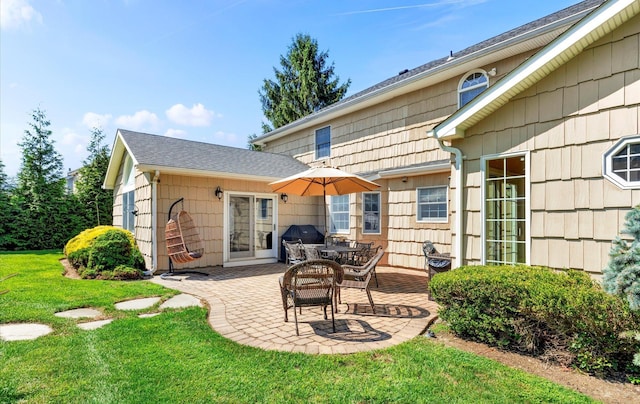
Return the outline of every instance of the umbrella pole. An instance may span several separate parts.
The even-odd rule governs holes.
[[[324,224],[325,226],[324,231],[325,247],[329,246],[328,245],[327,237],[328,237],[327,215],[326,196],[326,189],[324,184],[323,187],[323,202],[324,220]]]

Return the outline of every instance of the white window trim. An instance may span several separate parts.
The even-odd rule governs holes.
[[[449,199],[449,185],[436,185],[434,186],[418,187],[415,192],[416,198],[416,213],[415,217],[417,223],[448,223],[450,214]],[[437,218],[419,219],[419,191],[423,189],[432,189],[434,188],[445,188],[445,201],[446,205],[447,213],[445,218]]]
[[[329,208],[328,206],[329,214],[329,234],[350,234],[351,224],[350,216],[351,199],[350,195],[333,195],[329,197]],[[346,196],[348,199],[348,226],[346,230],[332,231],[333,226],[332,213],[333,215],[332,208],[332,198],[336,196]]]
[[[489,76],[485,70],[481,69],[476,69],[468,72],[464,74],[462,78],[459,81],[457,88],[457,105],[459,110],[462,106],[460,104],[460,100],[461,88],[463,84],[469,76],[476,73],[480,73],[485,76],[487,80],[486,85],[486,89],[490,88],[490,83]],[[480,87],[484,85],[479,84],[474,86],[463,89],[465,93],[466,92]]]
[[[640,181],[633,182],[633,181],[624,180],[613,172],[613,156],[631,144],[640,144],[640,134],[629,136],[627,136],[620,139],[603,154],[603,166],[602,170],[605,178],[617,186],[622,189],[640,189]]]
[[[331,125],[327,125],[320,128],[315,129],[314,132],[314,149],[313,151],[315,160],[320,160],[324,159],[329,158],[331,157],[332,137],[332,130]],[[318,157],[317,150],[317,133],[319,130],[326,129],[324,128],[329,128],[329,154],[328,156]]]
[[[362,234],[381,235],[382,215],[381,193],[379,192],[363,192],[362,195]],[[365,230],[365,195],[369,194],[374,194],[378,195],[378,231],[369,231]]]
[[[525,160],[525,189],[526,187],[525,201],[525,265],[531,265],[531,206],[530,202],[531,194],[531,174],[530,151],[524,152],[517,152],[501,154],[486,155],[481,157],[481,164],[480,168],[481,172],[481,236],[481,264],[486,266],[486,232],[485,228],[486,220],[486,193],[485,189],[486,177],[486,164],[488,160],[500,159],[520,156],[524,156]]]

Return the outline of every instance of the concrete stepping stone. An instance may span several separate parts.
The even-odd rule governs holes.
[[[100,320],[82,323],[77,324],[78,327],[84,330],[92,330],[100,328],[112,322],[114,320],[112,319],[106,319],[104,320]]]
[[[100,311],[90,308],[77,308],[79,309],[74,309],[60,312],[53,314],[58,317],[69,318],[93,318],[103,315]]]
[[[0,324],[0,340],[8,341],[31,340],[35,339],[41,336],[47,335],[53,331],[53,329],[47,325],[32,323],[34,324],[25,323],[20,324]]]
[[[202,307],[202,303],[199,299],[192,295],[186,294],[179,294],[169,299],[160,305],[160,309],[171,308],[181,308],[197,306]]]
[[[160,312],[155,312],[157,313],[143,313],[138,315],[139,318],[149,318],[154,317],[161,314]]]
[[[137,310],[146,309],[153,306],[155,304],[160,301],[160,297],[151,297],[149,298],[144,298],[136,299],[120,302],[115,304],[115,308],[119,310]]]

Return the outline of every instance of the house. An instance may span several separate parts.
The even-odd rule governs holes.
[[[205,255],[196,265],[231,265],[275,259],[277,253],[264,257],[256,241],[260,213],[246,227],[253,234],[240,251],[233,251],[236,229],[243,227],[234,211],[272,210],[273,241],[291,224],[313,224],[322,229],[323,200],[316,198],[290,196],[286,204],[271,192],[267,183],[318,164],[331,165],[377,182],[382,187],[377,192],[327,197],[332,234],[384,245],[388,265],[423,269],[422,241],[431,239],[441,251],[452,253],[454,265],[516,263],[582,269],[597,275],[606,264],[610,245],[621,229],[625,213],[640,200],[640,128],[640,0],[587,0],[442,58],[401,73],[330,106],[255,139],[265,152],[260,153],[175,139],[118,131],[104,186],[114,188],[114,224],[133,229],[149,265],[161,270],[167,267],[161,238],[169,204],[184,195],[186,210],[195,215],[207,244]],[[214,194],[218,186],[223,191],[221,201]]]
[[[293,223],[317,223],[321,221],[316,200],[299,198],[292,210],[278,209],[284,204],[278,195],[272,194],[268,183],[305,170],[308,166],[289,156],[229,147],[119,129],[116,135],[103,187],[114,190],[113,224],[133,232],[145,260],[147,269],[165,271],[169,269],[169,264],[164,234],[170,208],[173,203],[184,197],[172,213],[184,210],[192,217],[204,246],[203,257],[188,264],[179,264],[178,268],[183,269],[221,265],[226,266],[276,262],[279,250],[276,236]],[[296,198],[290,196],[289,200],[292,204]]]

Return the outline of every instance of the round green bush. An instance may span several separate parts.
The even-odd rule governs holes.
[[[127,235],[119,231],[110,230],[96,238],[89,251],[89,257],[87,267],[94,269],[98,272],[108,271],[112,271],[117,267],[121,265],[128,266],[137,269],[144,269],[144,260],[141,253],[136,246],[132,246]]]
[[[436,275],[430,283],[432,296],[442,307],[439,311],[440,317],[448,322],[452,331],[462,337],[508,349],[521,351],[562,361],[594,374],[604,375],[627,369],[640,342],[620,337],[625,332],[640,327],[640,319],[637,313],[633,313],[624,300],[608,294],[585,273],[580,271],[559,272],[547,268],[523,266],[469,266]]]
[[[126,230],[112,226],[103,225],[84,230],[67,242],[64,248],[64,253],[71,264],[82,273],[81,268],[86,268],[88,264],[90,248],[92,247],[98,237],[110,231],[120,232],[127,237],[132,247],[136,247],[136,243],[132,234]]]

